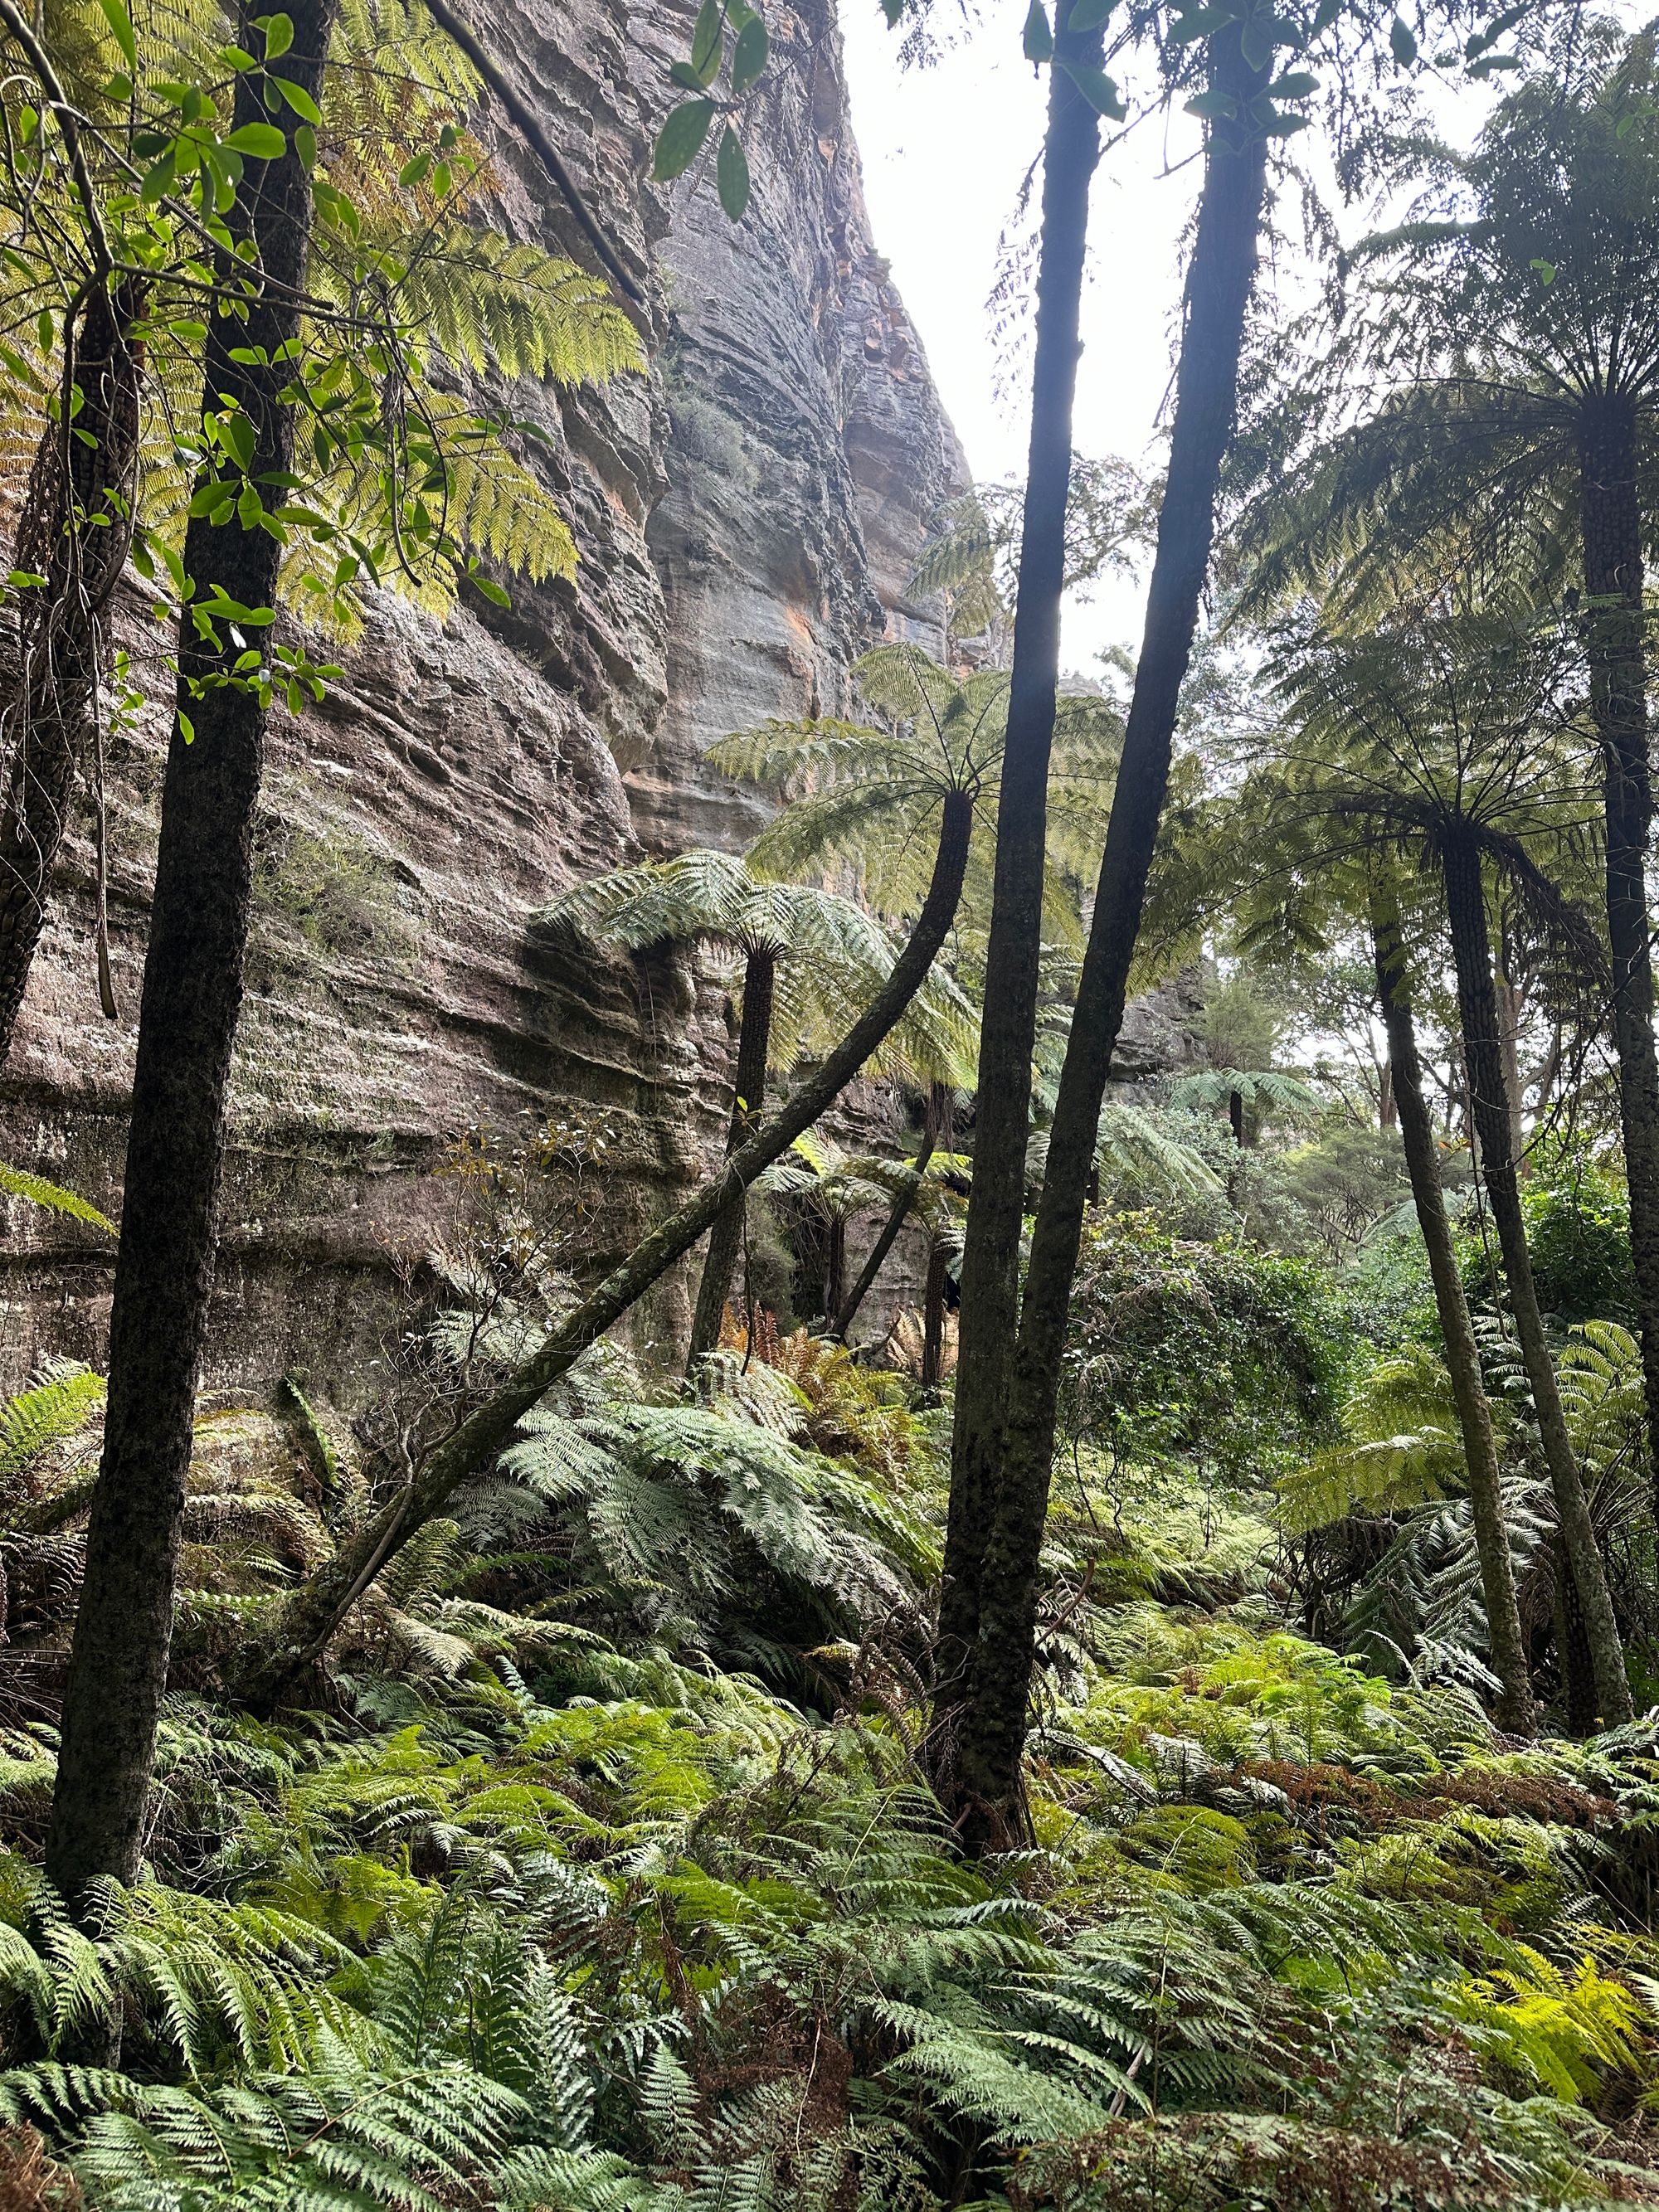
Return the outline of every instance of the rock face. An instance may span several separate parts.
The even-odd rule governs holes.
[[[757,802],[702,770],[701,748],[734,726],[845,705],[851,661],[887,624],[926,635],[926,614],[902,605],[902,581],[934,510],[966,475],[916,339],[870,240],[833,13],[826,0],[772,15],[773,61],[747,135],[756,198],[742,226],[728,225],[705,179],[660,193],[641,182],[690,15],[663,0],[641,19],[617,0],[497,0],[489,42],[532,101],[645,291],[651,371],[596,392],[515,394],[549,434],[544,466],[582,551],[576,585],[516,589],[511,614],[465,606],[443,622],[387,600],[343,655],[347,678],[301,724],[276,717],[261,838],[260,908],[238,1053],[222,1258],[205,1379],[241,1391],[298,1365],[326,1389],[366,1372],[398,1309],[399,1287],[441,1243],[454,1185],[435,1171],[470,1130],[507,1144],[550,1117],[604,1140],[605,1202],[581,1220],[580,1263],[602,1261],[684,1190],[718,1144],[729,1044],[719,988],[674,960],[581,963],[538,938],[532,912],[572,881],[647,848],[744,841]],[[43,1173],[117,1212],[165,731],[151,709],[111,733],[112,922],[120,1023],[98,1017],[91,945],[90,849],[82,823],[70,841],[20,1030],[0,1081],[0,1158]],[[0,1199],[0,1388],[47,1355],[102,1358],[111,1279],[106,1238]],[[508,226],[575,250],[566,216],[520,148],[504,137],[497,149]],[[162,646],[136,603],[127,612],[134,659],[163,697]],[[644,1329],[673,1332],[684,1286],[671,1285]]]

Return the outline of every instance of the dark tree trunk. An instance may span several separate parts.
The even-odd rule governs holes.
[[[1563,1715],[1568,1733],[1582,1737],[1595,1731],[1597,1707],[1593,1662],[1577,1588],[1557,1534],[1553,1546],[1555,1576],[1553,1621]]]
[[[1494,984],[1479,846],[1472,831],[1455,830],[1443,836],[1440,849],[1457,982],[1460,1024],[1469,1080],[1472,1115],[1480,1137],[1480,1170],[1498,1237],[1508,1291],[1554,1495],[1563,1544],[1589,1642],[1600,1713],[1608,1726],[1629,1720],[1632,1708],[1618,1628],[1581,1474],[1571,1441],[1530,1267],[1510,1136],[1501,1046],[1500,1018]]]
[[[921,987],[946,939],[958,904],[971,832],[971,802],[966,793],[951,793],[945,804],[933,878],[916,925],[878,995],[848,1033],[768,1125],[757,1131],[691,1200],[657,1228],[553,1330],[501,1389],[474,1410],[425,1456],[410,1483],[289,1599],[273,1649],[250,1660],[242,1688],[251,1703],[267,1703],[319,1653],[343,1615],[385,1565],[447,1504],[463,1480],[495,1461],[521,1418],[710,1226],[719,1213],[819,1118],[889,1035]]]
[[[1463,1445],[1493,1668],[1502,1686],[1496,1712],[1502,1726],[1514,1733],[1531,1735],[1536,1724],[1503,1508],[1499,1467],[1479,1355],[1443,1199],[1432,1123],[1424,1094],[1398,905],[1392,887],[1379,881],[1372,886],[1370,911],[1378,992],[1388,1040],[1392,1088],[1418,1221],[1425,1247]]]
[[[924,1285],[924,1334],[921,1381],[924,1389],[935,1389],[941,1380],[948,1253],[944,1244],[936,1241],[930,1244]]]
[[[844,1301],[846,1290],[846,1219],[844,1214],[836,1213],[830,1218],[827,1228],[823,1310],[826,1317],[832,1324]]]
[[[138,442],[140,352],[126,335],[137,313],[130,286],[112,295],[101,285],[93,293],[73,337],[72,382],[82,397],[72,426],[48,425],[34,461],[19,524],[13,566],[46,580],[19,595],[17,681],[14,705],[0,741],[10,740],[0,835],[0,1065],[6,1060],[46,915],[51,878],[96,722],[106,614],[130,544],[129,507]]]
[[[213,653],[186,615],[181,624],[179,712],[195,724],[193,743],[176,721],[167,758],[141,1015],[112,1321],[105,1440],[62,1718],[61,1748],[46,1856],[47,1875],[74,1905],[100,1875],[131,1882],[138,1869],[160,1701],[167,1670],[176,1566],[200,1349],[214,1264],[228,1079],[241,994],[249,908],[252,830],[263,765],[265,714],[254,692],[219,684],[194,696],[187,678],[212,679],[235,655]],[[254,477],[290,470],[295,413],[276,397],[290,374],[280,351],[296,335],[310,226],[310,178],[292,149],[275,161],[247,163],[235,219],[269,281],[242,319],[216,318],[207,342],[204,409],[221,409],[228,395],[256,428]],[[251,609],[274,604],[281,548],[267,531],[191,520],[183,561],[200,594],[210,585]],[[313,100],[319,95],[337,0],[292,0],[293,46],[276,67]],[[257,71],[236,77],[235,124],[268,122]],[[245,356],[258,348],[276,365],[259,368]]]
[[[1091,184],[1099,157],[1099,118],[1065,69],[1052,67],[1046,131],[1031,416],[1007,722],[1000,790],[992,921],[988,937],[975,1114],[975,1168],[961,1273],[960,1336],[949,1509],[934,1665],[940,1681],[961,1682],[975,1642],[983,1541],[997,1470],[997,1438],[1018,1314],[1020,1254],[1046,860],[1046,794],[1056,703],[1074,399]],[[1079,37],[1065,27],[1070,0],[1059,0],[1056,58],[1098,66],[1104,27]]]
[[[1583,632],[1590,678],[1590,698],[1604,770],[1606,897],[1613,975],[1611,999],[1645,1395],[1650,1476],[1659,1483],[1659,1064],[1654,1036],[1655,991],[1645,877],[1654,813],[1649,745],[1643,601],[1644,575],[1635,407],[1629,397],[1616,394],[1584,402],[1579,422],[1580,488],[1586,612]]]
[[[1228,1108],[1230,1127],[1236,1148],[1243,1149],[1247,1142],[1246,1133],[1245,1103],[1243,1093],[1236,1089],[1229,1092]]]
[[[913,1164],[913,1179],[894,1198],[886,1219],[850,1293],[835,1317],[833,1334],[843,1340],[898,1237],[920,1192],[942,1132],[948,1137],[951,1093],[947,1086],[935,1082],[931,1087],[922,1142]]]
[[[1004,1407],[975,1410],[987,1432],[964,1441],[962,1387],[957,1395],[958,1463],[970,1444],[997,1463],[996,1487],[963,1501],[984,1518],[973,1650],[964,1684],[955,1656],[937,1685],[929,1752],[936,1786],[967,1847],[979,1850],[1018,1833],[1024,1822],[1021,1771],[1036,1617],[1038,1561],[1047,1510],[1059,1371],[1102,1102],[1125,1002],[1127,980],[1165,789],[1179,694],[1187,671],[1211,550],[1218,477],[1234,422],[1240,350],[1265,202],[1265,145],[1248,124],[1212,124],[1187,296],[1169,465],[1143,642],[1035,1227],[1015,1358],[998,1369]],[[1267,78],[1243,60],[1237,24],[1215,34],[1210,48],[1211,88],[1235,100],[1241,118]],[[974,1371],[964,1340],[959,1366]]]
[[[1380,1071],[1378,1090],[1378,1113],[1379,1128],[1385,1132],[1394,1129],[1399,1125],[1394,1073],[1391,1062],[1385,1060]]]
[[[745,967],[732,1106],[726,1150],[728,1158],[761,1124],[775,993],[777,954],[770,949],[750,951]],[[710,1235],[695,1310],[687,1364],[688,1374],[717,1344],[742,1245],[745,1208],[745,1197],[741,1192],[718,1217]]]

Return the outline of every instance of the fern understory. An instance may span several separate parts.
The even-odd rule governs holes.
[[[52,1784],[54,1700],[71,1613],[100,1388],[82,1370],[44,1372],[0,1419],[0,1491],[11,1628],[0,1738],[1,2204],[173,2212],[547,2208],[549,2212],[934,2212],[934,2209],[1518,2207],[1659,2201],[1659,1952],[1650,1935],[1659,1771],[1656,1729],[1517,1749],[1489,1726],[1435,1592],[1455,1550],[1455,1504],[1437,1484],[1433,1378],[1400,1364],[1374,1385],[1371,1425],[1285,1486],[1291,1523],[1380,1514],[1400,1542],[1437,1515],[1421,1638],[1387,1681],[1375,1644],[1346,1656],[1288,1626],[1285,1533],[1257,1495],[1144,1484],[1080,1449],[1055,1492],[1029,1851],[975,1869],[955,1856],[917,1772],[926,1622],[941,1544],[948,1418],[908,1387],[799,1334],[763,1357],[718,1354],[694,1399],[649,1388],[617,1352],[589,1356],[449,1521],[411,1545],[355,1617],[310,1705],[266,1723],[239,1711],[223,1686],[228,1657],[375,1498],[374,1451],[291,1381],[278,1407],[209,1414],[192,1472],[176,1678],[166,1715],[146,1881],[78,1933],[35,1871]],[[440,1370],[509,1356],[522,1314],[456,1307],[428,1347]],[[1577,1367],[1585,1431],[1618,1434],[1621,1346],[1602,1334]]]

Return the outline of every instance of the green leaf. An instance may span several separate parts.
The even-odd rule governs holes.
[[[1111,12],[1115,0],[1074,0],[1067,21],[1067,30],[1073,33],[1079,33],[1093,30],[1106,20]]]
[[[429,151],[422,151],[410,159],[398,173],[398,182],[400,187],[408,188],[419,184],[429,172],[433,163],[433,156]]]
[[[1039,66],[1051,59],[1054,52],[1054,39],[1043,0],[1031,0],[1024,27],[1022,40],[1023,51],[1027,60]]]
[[[721,0],[702,0],[695,22],[690,52],[690,67],[696,75],[700,86],[706,87],[718,70],[725,11]]]
[[[749,203],[750,186],[749,166],[742,145],[728,123],[723,132],[717,155],[717,180],[720,199],[727,216],[734,222],[742,219]]]
[[[304,88],[279,75],[272,79],[277,89],[290,108],[314,128],[321,126],[323,120],[320,110],[316,101]]]
[[[123,0],[99,0],[99,6],[131,70],[137,67],[137,43],[132,21]]]
[[[112,1236],[118,1234],[114,1224],[104,1214],[80,1196],[41,1177],[0,1162],[0,1192],[23,1199],[48,1210],[92,1224]]]
[[[1556,266],[1545,258],[1534,258],[1529,263],[1530,268],[1539,273],[1546,288],[1553,283],[1557,274]]]
[[[246,156],[267,161],[281,158],[288,149],[287,135],[277,126],[266,123],[252,122],[240,126],[223,142],[228,148]]]
[[[1207,120],[1235,118],[1238,113],[1237,103],[1232,95],[1216,90],[1194,95],[1185,103],[1186,112]]]
[[[764,24],[757,15],[744,23],[735,44],[732,65],[732,88],[734,95],[739,96],[758,80],[765,68],[769,49],[769,38]]]
[[[714,113],[714,103],[706,98],[681,103],[667,118],[656,141],[652,173],[654,181],[667,182],[683,174],[701,151]]]
[[[1095,65],[1062,61],[1060,65],[1088,103],[1100,116],[1114,120],[1123,120],[1127,113],[1115,81]]]
[[[284,12],[255,19],[256,27],[263,29],[265,44],[265,58],[268,64],[289,51],[293,44],[294,27],[291,18]]]
[[[703,90],[708,80],[699,76],[689,62],[683,59],[673,63],[669,72],[671,82],[681,88],[695,94]]]
[[[1307,97],[1317,89],[1317,81],[1312,73],[1304,70],[1288,72],[1268,88],[1272,95],[1276,99],[1294,100]]]
[[[1240,35],[1240,51],[1245,62],[1252,70],[1260,70],[1267,65],[1276,50],[1277,43],[1271,18],[1254,15],[1244,22]]]
[[[488,577],[477,570],[470,572],[470,580],[484,598],[491,604],[504,608],[511,607],[511,600],[507,592]]]
[[[1212,34],[1235,19],[1236,11],[1220,5],[1204,5],[1186,11],[1179,17],[1170,33],[1171,44],[1186,45]]]
[[[245,471],[252,466],[256,447],[256,432],[253,425],[246,416],[240,412],[229,412],[219,418],[217,434],[219,444],[233,455],[239,466]]]
[[[1418,42],[1411,28],[1400,15],[1396,15],[1392,21],[1389,35],[1391,50],[1397,64],[1402,68],[1410,66],[1415,60],[1418,51]]]

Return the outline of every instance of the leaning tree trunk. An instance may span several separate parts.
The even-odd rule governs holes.
[[[997,1456],[995,1493],[966,1500],[988,1522],[980,1558],[975,1644],[964,1680],[947,1672],[937,1684],[929,1748],[935,1784],[968,1849],[979,1850],[1011,1838],[1023,1826],[1021,1769],[1035,1644],[1039,1558],[1047,1512],[1060,1365],[1103,1095],[1125,1003],[1130,967],[1167,781],[1177,703],[1190,654],[1210,556],[1218,477],[1235,419],[1239,359],[1266,198],[1265,143],[1249,121],[1212,125],[1187,294],[1170,456],[1144,637],[1034,1231],[1015,1357],[1000,1373],[1006,1407],[974,1413],[991,1425],[976,1446]],[[1209,82],[1244,115],[1268,76],[1244,61],[1236,23],[1211,40]],[[964,1405],[958,1384],[957,1430],[961,1440]]]
[[[1534,1709],[1502,1502],[1500,1470],[1476,1342],[1444,1203],[1432,1124],[1423,1089],[1398,904],[1391,885],[1373,882],[1370,915],[1378,992],[1388,1040],[1388,1066],[1416,1214],[1425,1248],[1462,1441],[1493,1668],[1501,1686],[1496,1711],[1503,1727],[1529,1736],[1535,1729]]]
[[[168,754],[142,1005],[112,1321],[105,1440],[62,1718],[61,1748],[45,1862],[50,1879],[75,1904],[100,1875],[131,1882],[137,1871],[159,1708],[168,1663],[176,1566],[199,1357],[214,1263],[228,1080],[240,1000],[249,913],[252,831],[263,768],[265,713],[254,690],[222,681],[240,648],[216,652],[182,618],[179,708]],[[310,175],[293,147],[275,161],[248,163],[234,218],[265,280],[242,319],[215,318],[207,343],[204,411],[238,406],[256,431],[251,479],[290,471],[295,410],[279,397],[290,375],[285,349],[299,335],[311,211]],[[194,517],[187,528],[183,565],[203,596],[211,586],[252,610],[274,605],[282,547],[269,531]],[[313,101],[319,95],[337,0],[289,0],[294,40],[276,70]],[[268,124],[259,71],[236,77],[235,125]],[[223,257],[222,282],[243,264]]]
[[[1046,863],[1046,796],[1057,694],[1074,402],[1091,183],[1099,158],[1099,118],[1060,63],[1100,65],[1104,26],[1079,36],[1068,30],[1069,0],[1060,0],[1046,130],[1030,428],[1006,736],[999,800],[993,908],[988,945],[975,1114],[975,1167],[961,1275],[960,1336],[949,1509],[933,1667],[941,1684],[963,1680],[975,1637],[981,1555],[989,1503],[997,1478],[997,1436],[1018,1315],[1020,1252]]]
[[[252,1704],[267,1704],[321,1651],[340,1621],[389,1560],[446,1504],[463,1481],[495,1462],[522,1417],[711,1225],[719,1214],[821,1116],[890,1034],[921,986],[951,928],[960,896],[971,830],[971,802],[966,793],[953,793],[945,800],[932,882],[912,933],[870,1007],[769,1124],[756,1132],[690,1200],[656,1229],[549,1334],[501,1389],[476,1408],[424,1457],[410,1482],[288,1600],[274,1647],[252,1660],[240,1687]]]
[[[1554,1495],[1562,1540],[1588,1638],[1600,1713],[1607,1726],[1631,1719],[1632,1706],[1616,1620],[1581,1474],[1570,1437],[1532,1274],[1510,1140],[1500,1038],[1500,1019],[1493,980],[1479,842],[1467,828],[1443,837],[1440,851],[1457,982],[1460,1023],[1469,1080],[1471,1110],[1480,1140],[1481,1172],[1498,1239],[1506,1284]]]
[[[890,1254],[924,1183],[927,1172],[943,1132],[947,1133],[951,1109],[951,1093],[947,1085],[936,1082],[931,1085],[922,1140],[905,1186],[894,1197],[886,1219],[852,1290],[835,1317],[832,1334],[842,1341]]]
[[[70,340],[73,356],[64,383],[82,398],[72,422],[49,424],[33,465],[18,528],[13,567],[44,580],[19,594],[17,684],[8,728],[0,733],[9,744],[0,831],[0,1065],[6,1060],[45,919],[51,881],[76,785],[94,739],[106,613],[129,549],[138,433],[142,349],[127,335],[136,317],[136,295],[129,284],[111,291],[96,286]],[[107,1012],[112,1012],[100,939],[100,981]]]
[[[1614,394],[1584,402],[1579,422],[1580,494],[1586,611],[1583,631],[1590,680],[1590,698],[1604,770],[1606,899],[1613,973],[1611,1001],[1630,1211],[1630,1230],[1644,1370],[1650,1477],[1659,1485],[1659,1065],[1654,1035],[1655,992],[1645,875],[1653,814],[1646,691],[1642,521],[1638,496],[1636,410],[1627,395]]]
[[[774,949],[751,949],[746,960],[732,1107],[726,1149],[728,1158],[760,1127],[769,1048],[777,959]],[[717,1218],[710,1235],[695,1310],[687,1364],[688,1374],[717,1344],[743,1241],[745,1200],[741,1192]]]

